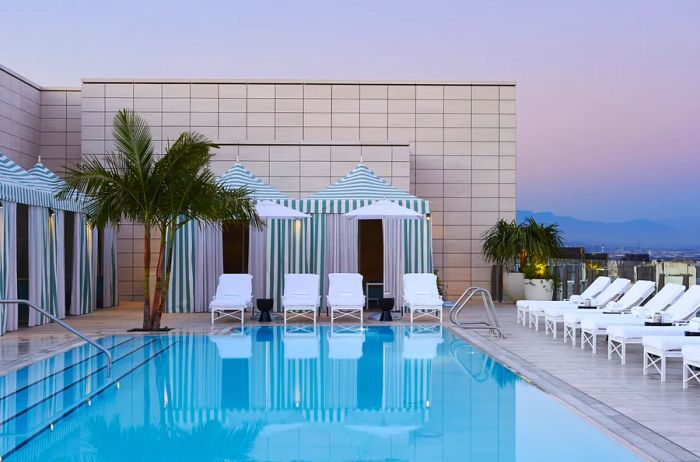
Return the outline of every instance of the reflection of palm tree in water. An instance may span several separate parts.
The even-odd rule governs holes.
[[[234,427],[227,427],[219,420],[210,420],[190,428],[185,428],[175,425],[162,426],[160,430],[146,433],[143,429],[136,427],[122,429],[119,423],[115,420],[108,422],[98,418],[84,427],[88,433],[80,450],[80,458],[81,462],[138,461],[150,461],[156,456],[173,460],[242,461],[251,460],[250,453],[262,427],[260,423],[242,423]]]

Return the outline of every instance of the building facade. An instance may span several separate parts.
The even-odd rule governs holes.
[[[516,85],[511,82],[213,80],[156,80],[84,79],[80,88],[43,88],[5,68],[0,68],[1,81],[0,116],[0,149],[22,166],[30,166],[40,155],[44,164],[57,172],[86,155],[104,155],[112,146],[111,124],[115,112],[125,107],[138,112],[150,123],[157,150],[161,153],[183,130],[196,130],[222,145],[216,153],[212,169],[219,175],[238,160],[256,175],[291,197],[300,198],[322,189],[349,172],[360,160],[394,185],[431,202],[434,263],[453,297],[470,285],[489,285],[491,267],[482,260],[480,235],[500,218],[515,218],[516,126]],[[118,236],[119,294],[122,299],[142,298],[142,271],[143,231],[136,226],[123,225]]]

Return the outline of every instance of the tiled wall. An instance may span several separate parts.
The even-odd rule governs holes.
[[[8,69],[0,66],[0,152],[4,153],[11,159],[23,167],[30,168],[36,161],[39,153],[40,139],[40,118],[41,114],[40,105],[40,87]]]
[[[122,108],[135,109],[150,122],[159,152],[183,130],[196,130],[219,142],[242,145],[222,147],[213,166],[219,174],[233,163],[237,154],[252,171],[292,196],[302,196],[320,189],[344,174],[357,162],[360,149],[368,149],[367,163],[395,184],[431,201],[435,263],[453,296],[471,284],[489,286],[490,266],[484,263],[480,251],[480,235],[499,218],[513,219],[515,214],[516,127],[515,85],[508,83],[374,82],[254,82],[112,81],[85,80],[82,87],[82,154],[101,154],[111,149],[111,122],[115,112]],[[120,295],[127,298],[140,296],[141,276],[139,272],[142,230],[125,226],[120,236]],[[408,144],[408,165],[403,154],[396,157],[386,149],[393,144]],[[371,149],[359,145],[378,145]]]
[[[44,165],[58,174],[62,174],[67,166],[81,159],[81,98],[79,89],[42,89],[40,98],[41,104],[41,142],[39,152]]]

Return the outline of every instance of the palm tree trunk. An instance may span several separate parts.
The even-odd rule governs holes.
[[[165,253],[165,249],[166,235],[164,231],[161,231],[158,260],[156,270],[156,284],[150,317],[151,317],[151,326],[154,331],[160,329],[160,319],[162,311],[160,310],[161,302],[163,299],[163,277]]]
[[[173,226],[170,231],[171,238],[167,243],[165,249],[164,268],[165,266],[163,286],[163,292],[160,298],[158,308],[159,315],[158,318],[158,326],[160,326],[160,320],[165,308],[165,306],[167,299],[172,266],[174,247],[174,236],[175,232]]]
[[[144,239],[144,295],[143,318],[143,330],[151,330],[150,299],[150,274],[151,246],[150,240],[151,236],[150,227],[147,223],[145,226]]]

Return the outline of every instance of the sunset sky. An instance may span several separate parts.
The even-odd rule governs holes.
[[[5,0],[1,2],[0,63],[45,86],[77,86],[82,77],[382,79],[515,80],[518,84],[518,208],[610,221],[634,218],[659,219],[700,215],[700,1],[605,0],[601,1],[490,1],[452,2],[212,1],[33,1]]]

